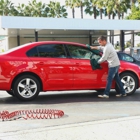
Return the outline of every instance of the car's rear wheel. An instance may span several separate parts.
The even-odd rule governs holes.
[[[130,73],[124,73],[120,75],[120,78],[126,93],[128,94],[126,95],[131,95],[135,93],[136,89],[137,89],[138,83],[137,79],[135,75]],[[119,92],[119,88],[116,83],[115,89],[118,94],[121,92]]]
[[[20,100],[25,101],[30,101],[36,98],[38,95],[40,91],[40,86],[39,82],[37,78],[31,75],[21,75],[23,76],[18,77],[15,82],[13,88],[15,96]]]

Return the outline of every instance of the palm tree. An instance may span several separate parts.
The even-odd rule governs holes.
[[[122,5],[121,7],[122,4],[120,0],[114,0],[113,3],[114,3],[113,12],[116,13],[117,13],[118,17],[119,20],[121,16],[121,9]]]
[[[75,12],[76,4],[76,0],[65,0],[65,3],[66,7],[70,7],[72,10],[72,15],[74,19],[75,17]]]
[[[107,16],[108,14],[108,19],[111,19],[111,14],[113,13],[114,3],[113,1],[115,0],[105,0],[105,9]]]
[[[96,4],[97,4],[97,8],[99,9],[100,17],[100,19],[102,19],[102,15],[104,11],[104,0],[98,0]]]
[[[22,4],[19,3],[17,7],[16,5],[17,15],[15,16],[27,16],[32,17],[33,16],[32,11],[32,10],[29,5],[26,5],[22,3]]]
[[[49,10],[46,4],[45,4],[40,1],[41,2],[36,2],[36,0],[31,0],[33,1],[29,1],[28,4],[29,5],[22,4],[24,3],[20,4],[20,2],[17,7],[16,8],[16,9],[18,13],[17,15],[19,16],[23,16],[38,17],[47,17],[48,16],[48,12]]]
[[[121,9],[121,16],[123,20],[124,18],[124,13],[127,13],[128,9],[130,9],[131,5],[130,7],[130,0],[126,0],[122,2]]]
[[[63,17],[67,18],[67,14],[68,16],[67,11],[65,7],[66,6],[62,6],[61,7],[60,2],[54,2],[50,1],[49,5],[48,3],[49,11],[49,17],[55,17],[53,18],[57,17],[58,18]]]
[[[127,13],[128,8],[130,8],[130,0],[122,0],[124,1],[116,0],[112,0],[114,5],[113,10],[118,16],[118,19],[120,19],[123,14],[126,13]]]
[[[32,0],[31,3],[29,0],[28,6],[26,8],[27,11],[31,13],[30,14],[34,17],[48,17],[48,15],[49,9],[45,3],[42,3],[42,1],[38,2],[36,0]]]
[[[89,0],[85,2],[86,8],[85,9],[85,13],[90,15],[94,15],[94,19],[96,19],[99,14],[99,11],[97,9],[97,1],[99,0]]]
[[[8,0],[1,0],[0,3],[0,15],[5,16],[15,15],[13,14],[16,12],[12,2]]]
[[[78,7],[80,7],[81,13],[81,18],[83,18],[83,8],[85,5],[85,0],[76,0],[76,7],[80,8]]]
[[[131,47],[134,47],[134,31],[131,31]],[[138,0],[131,0],[131,11],[133,7],[137,1]]]

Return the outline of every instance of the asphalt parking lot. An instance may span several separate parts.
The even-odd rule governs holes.
[[[65,114],[62,118],[54,119],[30,119],[26,120],[22,119],[23,118],[17,120],[0,122],[1,129],[0,130],[0,140],[12,139],[19,139],[19,136],[18,138],[14,138],[14,137],[17,133],[19,135],[22,131],[25,135],[25,133],[30,133],[30,138],[32,138],[31,136],[31,132],[36,131],[36,133],[43,130],[52,129],[64,126],[76,125],[77,126],[82,123],[87,123],[116,119],[123,119],[131,117],[139,117],[140,115],[140,90],[137,90],[135,94],[134,95],[125,97],[117,98],[115,96],[116,92],[112,91],[109,99],[101,99],[96,96],[100,93],[98,93],[94,91],[87,91],[81,92],[83,91],[71,92],[55,92],[41,93],[36,100],[29,102],[22,102],[2,91],[0,93],[0,107],[1,107],[0,111],[7,110],[10,112],[20,110],[25,110],[48,109],[54,109],[63,110]],[[41,139],[45,139],[46,138],[42,138],[46,136],[45,132]]]

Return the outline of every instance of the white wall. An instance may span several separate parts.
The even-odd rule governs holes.
[[[5,36],[4,38],[0,40],[0,52],[3,52],[7,50],[7,41]]]
[[[9,46],[8,47],[9,49],[17,46],[17,38],[15,37],[10,37],[9,36],[8,41]]]
[[[75,42],[85,44],[89,43],[89,38],[38,38],[38,41],[62,41]],[[9,49],[17,46],[17,38],[15,37],[9,37],[8,41],[9,45]],[[35,42],[35,38],[22,38],[21,36],[20,41],[20,45],[31,42]]]

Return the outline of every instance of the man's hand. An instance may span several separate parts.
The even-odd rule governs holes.
[[[91,46],[88,44],[85,45],[90,49],[97,49],[98,51],[98,47],[96,46]]]
[[[87,46],[90,50],[91,49],[89,44],[86,44],[86,48]]]

